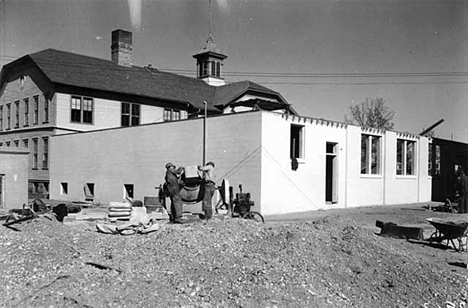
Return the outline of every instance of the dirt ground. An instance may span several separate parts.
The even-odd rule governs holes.
[[[376,219],[400,225],[422,227],[426,238],[436,229],[425,220],[431,216],[451,221],[468,221],[468,214],[456,214],[437,212],[423,208],[424,204],[409,205],[368,207],[310,212],[297,214],[267,216],[265,225],[241,219],[214,219],[206,223],[196,219],[184,225],[174,225],[161,221],[158,231],[144,235],[121,236],[97,233],[94,221],[66,224],[44,218],[37,219],[16,225],[17,231],[0,226],[0,303],[5,307],[441,307],[466,307],[468,300],[468,271],[465,265],[468,260],[468,253],[424,241],[407,240],[379,236],[380,229],[375,226]],[[90,213],[104,209],[84,209]]]

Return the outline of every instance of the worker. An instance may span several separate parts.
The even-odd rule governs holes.
[[[204,166],[198,166],[198,170],[203,172],[203,176],[205,187],[204,196],[202,205],[202,209],[204,212],[205,219],[208,220],[212,218],[213,211],[212,206],[212,198],[215,191],[215,179],[214,170],[215,164],[210,161]]]
[[[460,172],[459,184],[459,188],[458,190],[460,199],[459,202],[459,213],[468,213],[468,175],[467,177],[462,169]]]
[[[180,194],[180,190],[182,185],[180,178],[181,174],[184,172],[184,168],[180,167],[176,169],[175,165],[170,162],[166,164],[166,173],[165,178],[166,192],[171,200],[170,217],[170,222],[177,224],[183,223],[181,222],[183,208],[182,201]]]

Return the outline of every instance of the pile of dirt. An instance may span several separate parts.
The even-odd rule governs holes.
[[[31,307],[212,307],[422,307],[435,307],[468,301],[466,271],[450,269],[446,264],[428,263],[394,244],[403,240],[384,239],[361,227],[354,220],[326,217],[314,221],[291,223],[262,224],[240,219],[214,220],[207,223],[195,223],[180,225],[161,224],[159,231],[145,235],[122,236],[97,233],[94,227],[68,226],[46,219],[36,219],[18,226],[19,232],[0,227],[0,274],[3,280],[0,295],[4,306]]]

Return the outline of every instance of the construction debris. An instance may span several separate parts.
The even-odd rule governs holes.
[[[408,239],[423,240],[423,229],[416,227],[398,226],[397,224],[390,222],[385,223],[381,221],[377,220],[375,225],[382,229],[379,235],[384,236],[397,238]]]

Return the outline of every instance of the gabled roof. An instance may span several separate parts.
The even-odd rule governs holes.
[[[146,98],[190,104],[197,109],[204,109],[204,101],[206,101],[209,111],[220,112],[219,107],[223,108],[247,92],[252,92],[270,97],[275,97],[280,101],[287,104],[279,93],[255,83],[248,81],[243,81],[217,87],[211,86],[199,79],[161,71],[151,68],[133,66],[129,67],[121,66],[112,61],[52,49],[48,49],[25,56],[4,66],[0,76],[2,83],[8,71],[21,62],[33,62],[52,83],[63,85],[130,95],[141,96]]]
[[[218,87],[216,92],[215,99],[215,105],[217,106],[224,107],[249,91],[255,93],[261,94],[265,94],[269,96],[277,97],[281,102],[286,103],[279,93],[270,89],[250,81],[242,81],[240,82],[233,83]]]

